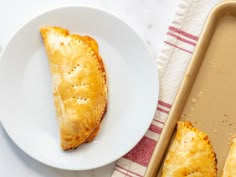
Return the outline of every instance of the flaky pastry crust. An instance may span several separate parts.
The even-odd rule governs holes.
[[[161,177],[216,177],[216,163],[217,163],[215,154],[209,140],[208,136],[204,133],[193,127],[189,121],[178,121],[177,124],[177,131],[173,141],[167,153],[166,159],[164,161]]]
[[[223,172],[222,177],[235,177],[236,175],[236,138],[234,138],[231,144],[229,153],[228,154],[223,170]]]
[[[92,141],[97,134],[98,133],[101,121],[105,113],[107,105],[107,88],[105,71],[102,59],[98,52],[98,44],[94,39],[88,36],[83,36],[76,34],[69,34],[68,30],[58,27],[45,26],[40,29],[46,51],[48,57],[53,84],[53,94],[57,117],[60,125],[60,139],[62,150],[74,149],[83,143]]]

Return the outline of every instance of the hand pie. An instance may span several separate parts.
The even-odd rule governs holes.
[[[190,122],[186,121],[187,122],[177,122],[177,132],[168,152],[165,160],[163,166],[161,177],[216,177],[216,158],[209,140],[207,135],[205,133],[201,132],[192,126]]]
[[[236,175],[236,138],[234,138],[231,145],[229,153],[224,166],[223,171],[222,177],[235,177]]]
[[[53,93],[56,112],[60,127],[60,137],[61,145],[63,150],[74,149],[83,143],[92,141],[97,134],[98,133],[101,121],[105,113],[107,105],[107,93],[106,76],[103,63],[98,51],[98,45],[95,40],[88,36],[81,36],[77,34],[69,34],[68,30],[58,27],[53,27],[47,26],[40,29],[46,51],[49,61],[50,68],[53,84]]]

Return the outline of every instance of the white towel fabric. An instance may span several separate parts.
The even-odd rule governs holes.
[[[128,153],[117,161],[112,177],[143,177],[144,175],[153,151],[158,140],[159,136],[167,118],[170,109],[189,62],[206,19],[212,8],[224,0],[180,0],[176,14],[167,32],[166,39],[163,44],[163,48],[160,53],[156,61],[160,77],[160,95],[158,103],[157,110],[152,123],[142,140]]]

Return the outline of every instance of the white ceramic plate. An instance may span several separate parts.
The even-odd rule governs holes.
[[[45,164],[58,168],[70,170],[82,170],[96,168],[107,164],[117,159],[132,149],[145,133],[149,126],[153,118],[155,112],[159,90],[158,76],[153,57],[142,39],[124,22],[110,14],[101,10],[87,7],[63,7],[47,12],[33,19],[23,26],[11,39],[1,54],[0,67],[0,118],[5,129],[11,138],[22,150],[35,159]],[[60,149],[58,122],[55,116],[55,110],[52,97],[51,80],[49,71],[48,62],[39,31],[40,26],[45,25],[55,25],[70,29],[70,32],[90,35],[98,41],[100,53],[104,61],[108,79],[109,98],[108,103],[108,110],[102,122],[101,130],[93,142],[81,146],[76,150],[65,152]]]

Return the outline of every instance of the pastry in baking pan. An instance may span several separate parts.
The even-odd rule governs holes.
[[[222,177],[235,177],[236,175],[236,138],[234,138],[231,144],[229,153],[228,154],[223,170],[223,172]]]
[[[58,27],[47,26],[39,28],[40,30],[48,58],[53,84],[53,93],[56,110],[56,114],[59,121],[60,129],[60,137],[61,145],[63,150],[74,149],[83,143],[92,141],[97,134],[98,133],[101,121],[106,111],[107,103],[107,87],[105,70],[102,59],[99,54],[97,42],[92,38],[88,36],[83,36],[76,34],[70,34],[68,30]]]
[[[177,124],[177,129],[176,134],[171,144],[166,157],[163,165],[161,177],[216,177],[216,171],[217,173],[216,164],[216,157],[207,135],[192,126],[191,122],[187,121],[178,121]]]

